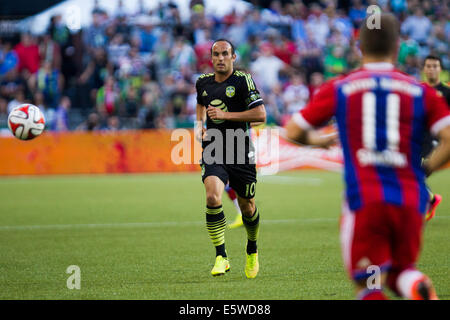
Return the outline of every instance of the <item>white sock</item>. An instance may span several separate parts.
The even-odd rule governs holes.
[[[407,299],[411,299],[412,297],[412,287],[415,282],[420,279],[424,278],[424,274],[417,270],[413,269],[409,269],[400,273],[397,279],[397,287],[402,296]]]
[[[233,200],[233,203],[237,210],[238,214],[240,214],[241,216],[241,211],[239,206],[237,198]]]

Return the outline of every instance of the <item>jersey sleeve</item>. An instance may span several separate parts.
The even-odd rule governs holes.
[[[443,96],[438,93],[435,89],[425,84],[425,99],[426,113],[427,125],[433,135],[437,135],[443,128],[450,125],[450,112],[447,104]]]
[[[258,90],[250,74],[249,73],[245,73],[245,81],[243,81],[244,98],[246,107],[249,109],[251,109],[263,104],[264,103]]]
[[[335,105],[334,82],[328,82],[323,85],[313,96],[309,103],[302,109],[297,113],[294,114],[292,118],[297,125],[303,129],[308,130],[326,124],[335,114],[336,107]]]
[[[205,104],[204,104],[201,90],[201,81],[199,78],[196,82],[196,86],[197,98],[196,97],[197,104],[199,104],[205,106]]]

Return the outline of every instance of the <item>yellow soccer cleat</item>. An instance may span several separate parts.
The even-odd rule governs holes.
[[[231,229],[237,228],[241,226],[243,226],[242,214],[238,214],[235,219],[232,223],[228,225],[228,228]]]
[[[246,264],[245,269],[245,273],[247,277],[247,278],[251,279],[256,277],[258,273],[259,270],[258,253],[254,253],[250,254],[247,254]]]
[[[211,271],[211,274],[214,276],[218,276],[223,275],[230,270],[230,266],[229,261],[228,259],[223,257],[224,256],[218,255],[220,256],[216,256],[216,258],[214,266]]]

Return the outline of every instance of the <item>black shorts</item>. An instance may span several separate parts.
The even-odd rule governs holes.
[[[230,186],[241,198],[251,199],[255,196],[256,188],[256,165],[252,164],[238,164],[234,165],[218,164],[202,164],[202,181],[209,176],[217,176],[226,186],[228,182]]]

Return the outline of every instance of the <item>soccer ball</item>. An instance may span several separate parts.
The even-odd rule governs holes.
[[[10,113],[8,117],[8,126],[11,131],[16,138],[23,140],[30,140],[40,135],[44,131],[45,125],[45,119],[42,113],[39,108],[31,104],[21,104],[13,109]]]

